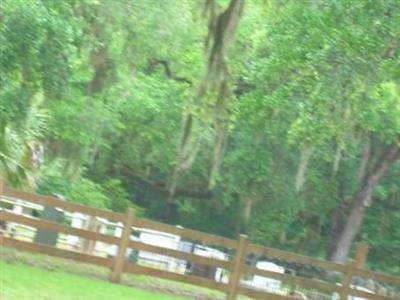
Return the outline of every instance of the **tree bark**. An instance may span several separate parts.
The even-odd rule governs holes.
[[[368,168],[370,161],[372,153],[372,146],[370,140],[368,140],[364,148],[363,153],[362,160],[358,176],[359,183],[361,184],[368,172]]]
[[[241,199],[242,201],[242,210],[243,208],[242,215],[242,220],[241,229],[240,227],[241,232],[246,232],[248,228],[249,223],[251,216],[253,204],[253,200],[252,195],[246,195]]]
[[[305,176],[309,161],[311,157],[313,151],[313,147],[309,145],[307,145],[302,149],[298,170],[297,172],[295,186],[296,192],[300,191],[305,182]]]
[[[366,208],[372,204],[372,196],[373,190],[385,174],[387,174],[396,161],[400,158],[400,147],[394,143],[387,151],[384,151],[383,155],[379,158],[370,172],[365,171],[365,175],[360,186],[353,199],[347,221],[339,238],[336,249],[333,252],[330,259],[335,262],[342,263],[346,263],[351,247],[352,243],[362,224]],[[365,155],[362,164],[364,164]]]
[[[192,81],[187,78],[175,75],[172,71],[171,69],[171,65],[169,61],[160,59],[154,59],[149,62],[149,71],[153,73],[154,69],[157,65],[161,65],[164,68],[165,74],[168,78],[176,81],[181,82],[188,83],[186,84],[192,85]]]
[[[337,145],[337,147],[334,161],[332,169],[332,177],[335,177],[339,169],[341,160],[342,158],[342,149],[340,145]]]
[[[92,65],[94,69],[94,74],[91,80],[88,85],[88,95],[92,96],[93,95],[102,91],[104,87],[105,83],[107,79],[107,73],[109,66],[109,61],[108,54],[106,46],[102,46],[100,49],[94,50],[91,53],[90,58]]]
[[[172,201],[167,201],[164,209],[161,213],[161,220],[166,223],[171,223],[176,219],[177,215],[178,208],[177,203],[176,203]]]
[[[330,241],[328,251],[328,257],[332,257],[333,255],[337,250],[338,246],[338,242],[343,231],[346,223],[347,214],[346,214],[348,207],[347,203],[343,201],[339,202],[332,216],[332,226],[330,234]]]

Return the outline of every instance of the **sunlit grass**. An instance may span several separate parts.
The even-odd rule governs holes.
[[[18,263],[37,268],[48,270],[54,272],[62,272],[99,280],[106,282],[110,275],[110,270],[104,267],[80,263],[73,261],[50,256],[18,251],[12,248],[0,247],[0,261],[4,261],[13,263]],[[225,295],[221,292],[183,283],[176,282],[137,274],[124,274],[122,280],[122,284],[130,287],[148,290],[155,290],[170,293],[172,292],[187,296],[190,295],[189,299],[225,299]]]
[[[114,284],[108,282],[66,273],[62,271],[51,271],[40,268],[36,268],[18,263],[7,263],[0,260],[0,298],[3,300],[29,300],[33,299],[50,300],[107,300],[111,299],[116,300],[171,300],[188,299],[188,298],[166,295]]]

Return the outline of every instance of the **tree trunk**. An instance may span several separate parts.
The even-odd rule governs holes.
[[[337,250],[338,246],[338,242],[340,238],[341,233],[343,232],[346,221],[347,216],[346,214],[348,207],[346,202],[342,201],[340,202],[339,202],[332,216],[332,226],[330,236],[330,241],[328,251],[328,257],[332,257],[333,255]]]
[[[93,95],[102,91],[104,87],[105,83],[107,79],[107,70],[109,66],[109,62],[107,50],[107,46],[103,46],[99,49],[91,51],[91,55],[90,59],[94,70],[94,74],[91,80],[88,85],[88,95],[92,96]]]
[[[253,200],[252,196],[247,195],[242,198],[242,210],[243,208],[242,215],[242,219],[241,232],[246,232],[248,227],[252,211],[253,204]]]
[[[364,168],[365,175],[359,189],[354,196],[346,224],[338,240],[337,246],[331,256],[331,260],[335,262],[342,263],[346,263],[351,247],[352,243],[362,224],[366,208],[370,206],[372,202],[372,196],[373,190],[379,182],[382,177],[386,174],[400,157],[400,149],[398,145],[394,144],[386,151],[383,154],[375,164],[371,172],[365,171],[367,169],[364,165],[366,161],[362,160],[362,168]]]
[[[311,157],[313,151],[313,147],[309,145],[306,145],[302,150],[298,169],[296,177],[295,188],[297,192],[300,191],[300,190],[305,182],[305,176],[309,161]]]
[[[338,145],[336,151],[335,158],[333,163],[332,172],[332,177],[335,177],[339,169],[340,164],[342,157],[342,149],[340,145]]]
[[[161,216],[162,221],[166,223],[171,223],[175,220],[177,216],[177,212],[178,208],[177,203],[176,203],[172,201],[167,201],[165,207],[166,208],[162,211]]]
[[[372,146],[370,141],[369,138],[364,148],[363,153],[361,164],[358,176],[358,180],[360,185],[368,173],[368,167],[371,159],[372,153]]]

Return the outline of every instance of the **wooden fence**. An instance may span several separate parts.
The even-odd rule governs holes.
[[[124,223],[122,236],[118,237],[93,231],[75,228],[62,224],[47,221],[29,216],[20,215],[4,210],[0,210],[0,220],[30,226],[40,230],[45,230],[75,236],[95,242],[99,241],[104,243],[118,245],[118,252],[114,258],[110,258],[93,255],[91,247],[83,253],[20,240],[4,234],[0,236],[0,246],[15,248],[22,251],[26,251],[60,257],[86,263],[107,267],[111,270],[110,281],[119,282],[123,273],[129,273],[142,274],[195,285],[220,291],[226,294],[228,300],[237,299],[237,295],[244,295],[251,298],[260,299],[298,299],[299,295],[296,291],[300,289],[305,295],[307,290],[312,290],[327,295],[332,299],[332,295],[336,295],[337,299],[354,299],[349,296],[360,297],[357,299],[386,300],[399,299],[400,277],[396,277],[363,269],[367,253],[367,247],[363,244],[359,245],[355,258],[346,264],[339,264],[283,251],[251,244],[244,234],[236,240],[164,224],[137,217],[131,208],[126,215],[98,209],[60,200],[54,197],[42,196],[17,190],[4,185],[0,179],[0,197],[28,202],[47,207],[59,208],[71,212],[77,212],[94,217],[101,217],[113,222],[120,222]],[[175,258],[196,264],[217,267],[227,270],[229,277],[229,282],[218,282],[212,279],[186,274],[181,274],[132,263],[125,260],[126,252],[128,248],[137,250],[155,253]],[[133,228],[143,228],[155,230],[177,235],[183,238],[230,251],[232,259],[228,260],[216,259],[135,241],[130,238]],[[322,278],[315,279],[291,274],[284,274],[260,269],[250,265],[246,259],[249,254],[272,260],[311,266],[322,270],[326,273],[339,275],[340,281],[336,283]],[[262,290],[246,285],[243,278],[250,278],[255,275],[277,280],[282,283],[286,288],[275,292]],[[392,286],[397,294],[385,295],[358,289],[353,284],[353,278],[360,278],[369,279],[387,286]]]

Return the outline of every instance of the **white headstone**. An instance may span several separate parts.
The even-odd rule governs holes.
[[[117,255],[118,251],[118,246],[114,244],[109,246],[107,251],[108,255],[113,257]],[[122,237],[123,224],[122,222],[118,222],[116,225],[114,235],[116,237]]]
[[[85,219],[83,214],[75,212],[74,212],[72,216],[71,227],[75,228],[82,229],[84,224]],[[76,236],[70,235],[67,236],[67,241],[68,245],[74,248],[78,248],[79,246],[80,238]]]
[[[272,292],[277,291],[281,289],[281,281],[274,279],[268,278],[263,276],[255,275],[253,278],[253,285],[261,289]],[[284,273],[284,268],[271,262],[263,261],[261,261],[256,264],[256,268],[263,270],[265,270],[282,274]]]

